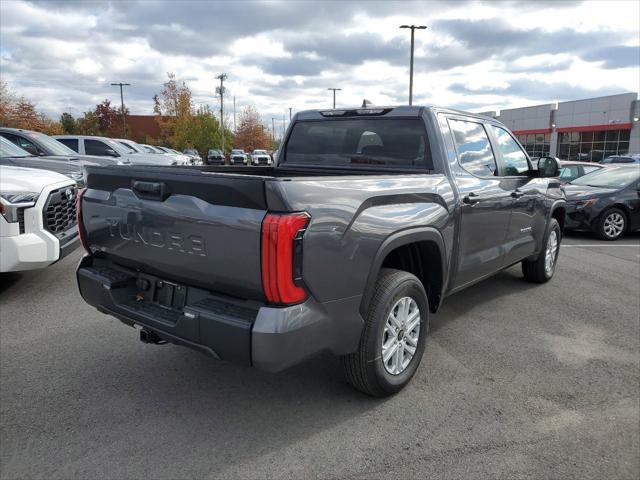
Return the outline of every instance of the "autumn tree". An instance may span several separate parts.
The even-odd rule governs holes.
[[[62,132],[61,126],[50,119],[36,108],[35,104],[23,96],[19,96],[10,90],[6,82],[0,80],[0,124],[4,126],[38,131],[49,134],[56,134]]]
[[[234,138],[234,147],[243,149],[248,152],[258,149],[271,149],[271,140],[266,127],[262,122],[260,116],[257,111],[253,106],[246,106],[240,114],[238,125]]]
[[[154,103],[154,111],[161,133],[161,139],[166,143],[174,145],[178,148],[176,141],[173,137],[176,133],[177,129],[185,129],[184,125],[178,126],[179,123],[189,123],[189,118],[195,114],[194,110],[191,91],[186,85],[184,81],[178,82],[173,73],[167,73],[168,77],[168,81],[163,84],[163,90],[158,94],[154,95],[153,99]]]

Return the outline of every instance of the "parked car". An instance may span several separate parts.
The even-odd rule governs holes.
[[[251,160],[253,165],[266,165],[271,166],[272,162],[271,156],[268,154],[266,150],[254,150],[251,155]]]
[[[76,182],[78,186],[84,187],[84,179],[82,167],[78,162],[68,160],[68,157],[35,156],[20,148],[5,137],[0,136],[0,165],[4,165],[37,169],[51,171],[67,176]],[[98,164],[84,161],[84,165],[91,165],[98,166]]]
[[[604,168],[604,165],[590,162],[565,161],[559,161],[560,171],[559,179],[564,183],[568,183],[587,174]]]
[[[230,153],[230,160],[232,164],[237,163],[245,164],[246,165],[249,163],[248,156],[242,149],[232,149]]]
[[[626,232],[640,230],[640,165],[612,165],[581,177],[575,180],[565,187],[567,198],[567,216],[565,228],[571,230],[591,231],[604,240],[616,240],[621,238]]]
[[[81,166],[88,162],[92,165],[104,165],[129,164],[128,161],[110,157],[80,155],[52,137],[39,132],[28,130],[3,127],[0,127],[0,136],[5,137],[23,150],[34,156],[45,156],[49,158],[66,162],[71,161],[77,162]]]
[[[521,261],[525,280],[542,284],[554,275],[565,216],[563,192],[557,178],[559,165],[552,159],[540,159],[537,171],[506,126],[491,118],[452,110],[420,106],[302,112],[295,115],[279,156],[278,166],[270,169],[214,167],[175,172],[171,169],[155,169],[151,180],[143,168],[87,168],[88,187],[79,203],[85,255],[76,272],[83,300],[141,330],[141,341],[151,343],[175,342],[226,359],[269,371],[283,370],[323,351],[341,356],[348,381],[363,392],[381,397],[397,392],[410,381],[422,357],[429,328],[429,313],[436,312],[445,297]]]
[[[193,159],[195,164],[202,164],[202,159],[199,153],[196,149],[185,149],[183,152],[184,154],[189,156]]]
[[[604,159],[603,159],[601,163],[606,164],[640,164],[640,154],[630,154],[628,155],[622,155],[610,156]]]
[[[186,156],[178,153],[166,152],[162,148],[143,144],[140,144],[131,140],[125,139],[115,139],[115,141],[130,149],[131,153],[135,153],[147,156],[150,155],[163,155],[175,161],[174,165],[187,165],[191,163],[189,158]]]
[[[134,152],[119,141],[109,138],[97,136],[65,135],[59,135],[51,137],[59,141],[74,151],[83,155],[91,155],[115,158],[123,162],[129,162],[135,165],[176,165],[179,163],[174,159],[160,155]]]
[[[36,169],[0,165],[0,272],[21,271],[42,268],[62,258],[77,248],[79,244],[75,205],[77,190],[76,182],[65,176],[54,172]]]
[[[222,150],[216,149],[209,149],[207,157],[207,164],[212,165],[225,165],[225,156]],[[235,163],[231,159],[231,164]]]

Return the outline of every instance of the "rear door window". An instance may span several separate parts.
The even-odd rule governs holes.
[[[420,170],[433,169],[426,131],[422,119],[351,118],[319,121],[304,121],[295,123],[285,149],[282,164],[340,167],[348,166],[353,167],[393,169],[413,169]]]
[[[62,139],[55,139],[58,141],[63,144],[77,153],[79,153],[78,143],[78,139],[64,138],[60,138]]]
[[[458,154],[459,164],[468,172],[479,177],[497,176],[497,166],[494,154],[486,131],[481,123],[454,119],[450,119],[449,124],[453,134]]]

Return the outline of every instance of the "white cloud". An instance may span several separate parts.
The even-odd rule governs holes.
[[[359,105],[364,97],[378,104],[405,103],[408,96],[409,32],[397,28],[403,23],[424,23],[430,28],[416,33],[414,97],[416,101],[477,110],[534,104],[638,89],[640,52],[631,48],[640,45],[640,2],[502,2],[498,3],[400,2],[217,2],[138,2],[86,3],[10,1],[0,3],[0,73],[15,91],[30,98],[53,117],[70,108],[77,115],[107,97],[118,104],[120,92],[109,83],[123,81],[133,84],[125,90],[125,101],[133,113],[151,114],[153,94],[161,90],[167,72],[173,72],[193,90],[195,103],[215,105],[215,75],[226,71],[229,98],[235,95],[238,107],[254,104],[266,120],[306,108],[323,108],[331,105],[330,86],[343,88],[338,94],[338,105]]]

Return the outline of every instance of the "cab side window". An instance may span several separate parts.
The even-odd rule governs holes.
[[[79,152],[78,139],[65,138],[61,138],[59,139],[55,139],[71,149],[76,152]]]
[[[84,139],[85,150],[85,154],[88,155],[105,156],[109,156],[108,150],[112,150],[108,145],[101,141],[97,140],[89,139]]]
[[[468,172],[479,177],[497,176],[497,167],[496,162],[487,133],[481,123],[453,119],[449,119],[450,128],[453,134],[458,154],[459,164]]]
[[[500,127],[489,125],[490,128],[498,143],[497,147],[501,154],[504,162],[504,176],[516,176],[526,174],[530,169],[526,155],[508,131]]]

